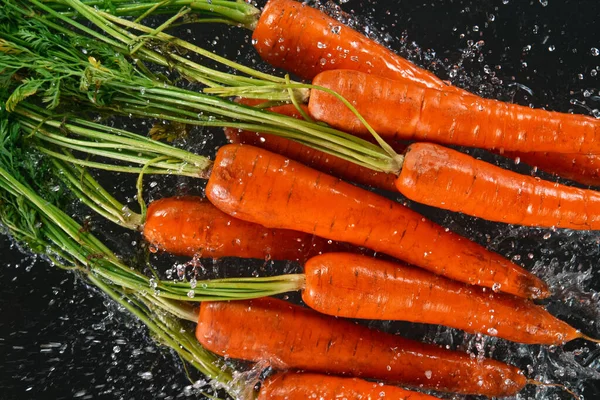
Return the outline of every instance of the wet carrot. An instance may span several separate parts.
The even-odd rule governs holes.
[[[225,134],[231,143],[239,143],[248,144],[268,150],[304,164],[319,171],[353,182],[389,191],[396,191],[394,175],[371,170],[338,157],[325,153],[289,139],[279,136],[228,128],[224,128]],[[269,110],[285,115],[301,118],[300,114],[293,104],[269,108]],[[259,104],[264,101],[253,99],[236,99],[243,104],[253,106]]]
[[[364,256],[345,253],[329,253],[309,259],[305,264],[306,282],[302,297],[307,305],[319,312],[340,317],[380,320],[395,320],[442,325],[463,330],[470,333],[481,333],[521,343],[532,344],[559,345],[571,340],[584,337],[580,332],[552,315],[543,308],[525,299],[502,293],[493,293],[482,288],[465,285],[417,268]]]
[[[566,154],[542,152],[531,152],[527,153],[521,152],[502,152],[504,156],[523,162],[531,166],[539,169],[582,184],[592,186],[600,186],[600,156],[593,154]]]
[[[525,297],[543,298],[549,295],[546,285],[537,277],[499,255],[467,239],[448,231],[400,204],[317,171],[283,157],[255,147],[244,145],[227,145],[222,147],[217,154],[206,190],[207,198],[218,208],[235,217],[272,228],[292,229],[372,249],[406,261],[412,264],[462,282],[489,287],[500,287],[502,291]]]
[[[263,298],[249,301],[221,302],[207,302],[201,304],[196,336],[202,345],[214,353],[236,359],[251,361],[268,361],[274,369],[296,368],[309,371],[378,379],[442,391],[493,396],[507,396],[520,391],[527,382],[521,371],[514,367],[491,359],[477,360],[467,354],[417,342],[394,335],[384,333],[340,319],[323,315],[308,309],[271,298]]]
[[[269,0],[263,10],[252,35],[252,43],[262,59],[274,66],[290,71],[305,79],[312,79],[321,71],[341,68],[356,69],[369,73],[383,73],[391,79],[410,79],[430,88],[443,88],[447,90],[461,91],[460,89],[450,86],[430,72],[420,68],[381,45],[318,10],[293,0]]]
[[[310,373],[285,372],[276,374],[269,377],[264,381],[259,392],[258,400],[305,400],[309,399],[332,400],[344,399],[349,400],[383,399],[404,400],[433,400],[438,398],[425,394],[406,390],[399,387],[370,382],[356,378],[346,378]]]
[[[397,188],[405,196],[418,202],[494,221],[529,226],[555,227],[586,230],[600,230],[600,192],[576,188],[542,180],[503,169],[454,150],[437,145],[424,143],[409,145],[397,183]]]
[[[410,82],[393,80],[352,70],[324,71],[313,80],[313,84],[334,90],[351,102],[373,128],[384,138],[427,141],[483,148],[519,151],[543,151],[561,153],[600,153],[600,120],[586,116],[553,112],[456,93],[431,89]],[[312,117],[344,131],[360,135],[368,135],[368,131],[358,119],[340,100],[322,90],[312,90],[309,102],[309,111]]]
[[[187,196],[185,197],[166,198],[152,202],[149,206],[143,233],[146,240],[158,249],[179,255],[208,257],[212,258],[235,257],[298,261],[302,262],[315,255],[348,247],[305,233],[281,229],[270,229],[259,225],[234,218],[224,213],[205,200],[199,197]]]
[[[350,29],[319,11],[291,0],[271,0],[267,4],[257,25],[254,40],[256,48],[264,59],[274,65],[282,68],[306,79],[312,80],[318,73],[333,69],[348,69],[360,71],[395,80],[411,83],[430,88],[473,96],[472,102],[478,101],[479,97],[442,81],[428,71],[416,66],[356,31]],[[535,161],[540,169],[586,185],[600,186],[599,160],[593,155],[572,155],[567,159],[560,155],[548,152],[535,154],[515,152],[513,158],[518,157],[530,164]],[[337,29],[331,27],[343,27],[336,36]],[[291,27],[283,23],[292,23]],[[428,137],[427,141],[436,141]]]

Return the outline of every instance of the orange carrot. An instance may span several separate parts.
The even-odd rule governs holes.
[[[546,285],[537,277],[502,257],[465,238],[448,231],[398,203],[316,171],[279,155],[247,145],[227,145],[222,147],[217,154],[206,190],[207,198],[218,208],[235,217],[272,228],[293,229],[331,239],[350,243],[390,255],[444,276],[467,283],[494,288],[523,297],[543,298],[549,295]]]
[[[196,336],[202,345],[218,355],[250,361],[268,361],[274,369],[303,369],[309,371],[378,379],[442,391],[493,396],[507,396],[520,391],[527,382],[522,372],[512,366],[493,360],[477,360],[467,354],[417,342],[377,331],[343,320],[323,315],[308,309],[271,298],[263,298],[249,301],[221,302],[206,302],[201,304]]]
[[[253,32],[252,41],[261,58],[273,65],[293,72],[304,79],[312,79],[321,71],[341,68],[356,69],[369,73],[383,73],[391,79],[409,79],[428,87],[460,92],[463,91],[447,84],[428,71],[420,68],[358,32],[317,10],[299,2],[291,0],[270,0],[264,8]]]
[[[395,191],[395,175],[374,171],[343,159],[320,151],[297,142],[278,136],[228,128],[224,128],[225,134],[230,142],[247,144],[263,148],[304,164],[319,171],[353,182],[389,191]],[[300,118],[302,117],[293,104],[269,108],[269,111]],[[264,101],[253,99],[237,99],[236,101],[246,105],[254,106]]]
[[[544,151],[560,153],[600,153],[600,120],[588,116],[558,113],[452,92],[430,89],[410,82],[393,80],[352,70],[324,71],[313,80],[313,84],[334,90],[351,102],[373,128],[384,138],[426,141],[492,149],[523,151]],[[344,131],[360,135],[368,135],[368,131],[353,113],[339,100],[332,95],[320,90],[312,90],[309,102],[309,111],[312,117]]]
[[[350,69],[364,72],[395,80],[430,88],[473,96],[472,102],[477,102],[480,98],[468,92],[443,82],[428,71],[418,67],[361,34],[347,27],[317,10],[291,0],[271,0],[267,4],[257,25],[254,39],[256,48],[264,59],[274,65],[282,68],[306,79],[312,80],[318,73],[333,69]],[[519,157],[530,165],[533,161],[542,170],[588,185],[600,186],[599,162],[595,155],[571,155],[566,158],[557,153],[541,153],[537,155],[515,152],[512,157]],[[331,27],[341,27],[339,31]],[[429,137],[427,141],[436,141]]]
[[[288,230],[266,228],[260,225],[236,219],[224,213],[208,202],[198,197],[188,197],[166,198],[152,202],[149,206],[143,234],[146,240],[157,248],[177,255],[209,257],[215,258],[226,257],[237,257],[282,260],[291,260],[303,262],[312,256],[325,252],[345,248],[340,244],[332,243],[310,234]]]
[[[332,400],[344,399],[349,400],[383,399],[404,400],[433,400],[438,398],[429,395],[407,390],[394,386],[384,385],[355,378],[346,378],[310,373],[302,373],[287,372],[275,374],[267,378],[262,385],[257,400],[305,400],[309,399]]]
[[[442,325],[463,330],[470,333],[481,333],[521,343],[532,344],[559,345],[577,338],[587,338],[571,326],[553,316],[543,308],[525,299],[502,293],[491,293],[482,288],[468,286],[425,271],[400,264],[347,253],[329,253],[309,259],[305,264],[306,282],[302,297],[307,305],[319,312],[340,317],[380,320],[397,320]]]
[[[509,171],[474,158],[466,154],[433,144],[419,143],[408,147],[397,183],[398,190],[407,197],[418,202],[483,218],[487,220],[529,226],[556,227],[573,229],[594,230],[600,229],[600,192],[561,185]]]
[[[531,152],[527,153],[521,152],[502,152],[504,156],[524,162],[532,167],[536,167],[544,171],[555,174],[561,177],[590,186],[600,186],[600,156],[593,154],[566,154],[542,152]]]

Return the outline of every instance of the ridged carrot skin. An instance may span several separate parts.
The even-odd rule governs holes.
[[[249,301],[221,302],[206,302],[201,304],[196,336],[202,345],[218,355],[250,361],[268,361],[274,369],[301,369],[307,371],[374,379],[443,391],[492,396],[507,396],[520,391],[527,382],[520,369],[491,359],[480,361],[467,354],[413,341],[394,335],[381,332],[341,319],[330,317],[302,307],[271,298],[263,298]]]
[[[236,219],[224,213],[205,200],[199,197],[187,196],[161,199],[153,202],[149,205],[143,233],[146,240],[158,249],[174,254],[188,256],[198,256],[210,258],[235,257],[282,260],[291,260],[303,262],[314,255],[349,247],[340,245],[309,234],[288,230],[266,228],[260,225]]]
[[[527,153],[519,152],[502,152],[504,156],[514,159],[518,159],[523,162],[533,167],[538,167],[539,169],[582,184],[592,186],[600,186],[600,156],[595,154],[566,154],[542,152],[531,152]]]
[[[587,116],[552,112],[478,97],[471,95],[431,89],[410,82],[393,80],[352,70],[338,70],[321,72],[312,83],[334,90],[349,100],[380,135],[387,139],[403,139],[460,145],[490,149],[500,149],[516,151],[543,151],[561,153],[600,153],[600,120]],[[341,101],[324,91],[312,90],[309,102],[309,111],[312,117],[344,131],[364,136],[369,133],[356,117]]]
[[[383,73],[388,77],[394,79],[409,79],[428,87],[459,91],[461,90],[444,82],[433,74],[420,68],[381,45],[318,10],[293,0],[269,0],[263,10],[252,35],[253,44],[262,59],[274,66],[290,71],[305,79],[311,80],[321,71],[341,68],[356,69],[369,73]]]
[[[560,345],[581,336],[577,330],[553,316],[543,308],[525,299],[456,282],[420,269],[400,264],[347,253],[329,253],[311,258],[305,264],[306,284],[302,296],[305,303],[317,311],[334,316],[374,320],[397,320],[442,325],[463,330],[470,333],[480,333],[526,344]]]
[[[304,164],[319,171],[338,177],[345,180],[388,191],[396,192],[395,183],[396,177],[392,174],[378,172],[332,155],[320,151],[291,140],[278,136],[229,128],[224,128],[225,134],[231,143],[237,143],[248,144],[268,150]],[[298,118],[302,117],[293,104],[269,108],[270,111]],[[251,99],[236,99],[242,104],[253,106],[261,103],[261,100]]]
[[[309,399],[330,400],[369,400],[382,399],[405,400],[435,400],[439,398],[417,392],[409,391],[395,386],[385,385],[356,378],[345,378],[320,374],[308,373],[286,372],[270,376],[264,381],[259,392],[258,400],[305,400]]]
[[[412,200],[432,206],[463,213],[492,221],[528,226],[565,228],[581,230],[600,230],[600,192],[562,185],[509,171],[477,159],[463,153],[434,144],[416,143],[409,146],[405,154],[405,160],[397,181],[397,190]]]
[[[347,183],[265,150],[245,145],[225,145],[218,151],[206,189],[207,198],[218,208],[235,217],[272,228],[297,230],[330,239],[353,244],[387,254],[436,273],[462,282],[489,287],[500,286],[501,290],[520,296],[543,298],[549,295],[546,285],[531,273],[500,256],[469,240],[446,230],[399,203]]]

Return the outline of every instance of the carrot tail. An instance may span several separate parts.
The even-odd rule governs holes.
[[[421,143],[410,145],[406,153],[404,164],[397,182],[397,187],[400,192],[412,200],[436,207],[459,212],[493,221],[529,226],[566,228],[584,230],[600,230],[600,193],[553,183],[505,170],[467,155],[438,145]]]
[[[392,79],[408,79],[424,86],[458,92],[463,91],[447,84],[433,74],[417,66],[363,35],[320,11],[294,0],[269,0],[256,26],[252,37],[254,45],[261,58],[272,65],[289,71],[309,81],[322,71],[337,69],[357,69],[364,72],[381,74]]]
[[[434,400],[439,398],[393,386],[385,385],[374,382],[370,382],[356,378],[346,378],[310,373],[285,372],[271,376],[264,381],[259,393],[258,400],[290,400],[323,399],[371,399],[382,398],[398,400]]]
[[[514,367],[491,359],[479,360],[473,359],[467,354],[409,340],[394,335],[382,333],[348,321],[323,315],[308,309],[271,298],[263,298],[250,301],[220,302],[202,302],[196,333],[196,337],[206,348],[220,355],[243,360],[269,362],[276,369],[302,369],[308,371],[377,379],[441,391],[492,396],[506,396],[516,393],[524,387],[526,380],[521,371]]]
[[[515,159],[542,170],[585,185],[594,186],[600,186],[600,156],[593,154],[566,154],[542,152],[504,152],[503,155],[510,158]]]
[[[559,345],[582,336],[577,330],[553,316],[544,309],[528,300],[505,294],[486,291],[478,287],[468,286],[416,268],[363,256],[344,253],[329,253],[311,258],[305,264],[305,289],[302,296],[308,306],[320,312],[340,317],[380,320],[399,320],[448,326],[472,333],[480,333],[521,343],[534,344]]]
[[[494,288],[523,297],[545,297],[549,295],[546,285],[539,279],[519,266],[463,237],[452,233],[398,203],[316,171],[286,158],[255,147],[243,145],[228,145],[222,147],[218,152],[206,190],[207,197],[212,203],[225,212],[238,218],[273,228],[292,229],[372,249],[459,281]]]
[[[150,203],[144,228],[144,236],[155,248],[179,255],[208,257],[212,258],[235,257],[298,261],[303,262],[314,255],[349,247],[328,241],[310,234],[288,230],[266,228],[259,225],[236,219],[224,213],[202,198],[190,196],[186,197],[166,198]]]

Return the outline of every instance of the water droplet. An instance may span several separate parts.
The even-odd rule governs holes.
[[[143,372],[139,373],[139,377],[145,380],[151,380],[153,378],[153,374],[149,371],[145,371],[147,372]]]
[[[549,51],[552,52],[555,50],[555,46],[554,45],[550,45],[548,48]]]
[[[317,46],[319,49],[323,49],[327,47],[327,45],[321,42],[319,42],[318,41]]]
[[[331,31],[334,35],[335,34],[339,35],[341,31],[342,27],[338,25],[331,27]]]
[[[425,375],[427,379],[431,379],[432,375],[432,371],[431,370],[427,370],[426,372],[425,370]]]
[[[194,290],[189,290],[191,291],[188,291],[187,295],[189,298],[193,298],[195,297],[195,293]]]
[[[591,48],[590,52],[592,56],[599,56],[600,54],[600,50],[598,48],[592,47],[594,48]]]
[[[544,7],[546,7],[548,4],[548,0],[539,0],[539,3]]]

